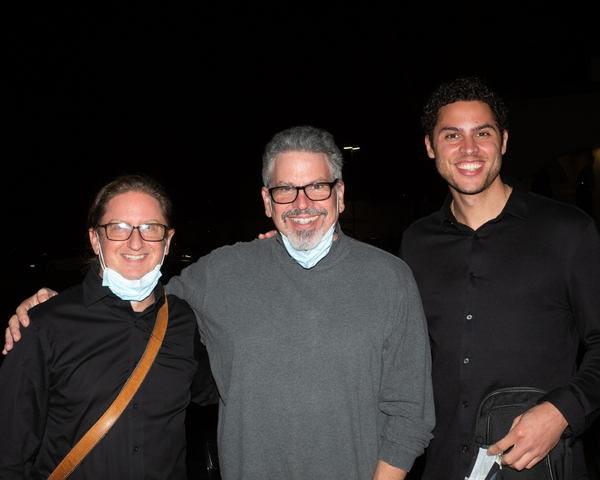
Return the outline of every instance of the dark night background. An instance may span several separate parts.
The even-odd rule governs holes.
[[[294,3],[267,8],[258,4],[203,2],[192,5],[121,5],[110,10],[95,5],[23,7],[11,16],[3,62],[4,95],[2,103],[5,211],[3,240],[11,247],[46,250],[79,245],[85,240],[85,216],[91,199],[100,186],[119,173],[150,173],[165,184],[174,198],[176,209],[175,227],[180,231],[190,220],[207,228],[227,218],[227,242],[255,238],[243,220],[264,218],[259,190],[262,149],[275,132],[295,124],[312,124],[332,131],[339,145],[361,146],[354,156],[354,173],[349,160],[345,169],[348,199],[390,200],[427,198],[440,199],[447,192],[426,155],[418,119],[425,95],[442,81],[465,75],[484,76],[516,106],[530,105],[535,99],[562,96],[600,93],[598,66],[600,51],[596,20],[590,7],[566,7],[563,2],[546,2],[544,6],[509,8],[469,1],[455,5],[418,7],[385,2],[372,5],[338,2],[317,5]],[[566,135],[561,124],[546,128],[541,118],[521,125],[514,116],[504,170],[520,178],[528,178],[546,162],[570,151],[547,152]],[[571,124],[579,114],[566,106],[564,123]],[[600,128],[598,114],[583,124]]]
[[[418,115],[426,95],[442,81],[469,75],[484,77],[505,96],[511,108],[511,129],[504,170],[530,187],[537,181],[551,186],[559,199],[576,197],[559,194],[570,181],[558,165],[579,162],[600,147],[600,45],[596,2],[536,2],[530,6],[470,1],[457,3],[413,5],[405,2],[285,2],[265,4],[258,2],[205,2],[153,5],[137,2],[109,8],[101,4],[22,6],[3,15],[2,94],[1,106],[4,210],[1,235],[3,264],[9,267],[1,282],[4,319],[22,299],[42,284],[61,289],[76,281],[78,275],[50,276],[43,265],[59,251],[86,245],[85,220],[90,201],[101,186],[120,173],[148,173],[163,182],[175,203],[175,254],[200,255],[220,245],[253,238],[271,225],[265,218],[259,191],[262,150],[273,134],[292,125],[311,124],[331,131],[340,146],[359,146],[344,168],[348,209],[341,221],[345,231],[362,239],[376,237],[393,248],[411,221],[438,208],[447,191],[424,150]],[[585,180],[594,199],[593,168],[598,168],[599,158]]]

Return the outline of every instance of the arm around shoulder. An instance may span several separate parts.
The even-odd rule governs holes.
[[[16,309],[16,314],[10,318],[8,323],[9,325],[5,333],[5,341],[4,348],[2,352],[5,356],[13,347],[15,342],[19,341],[21,337],[20,330],[20,326],[26,327],[29,326],[29,317],[27,312],[32,308],[37,305],[44,302],[53,296],[57,295],[58,293],[48,288],[42,288],[35,294],[22,302]]]

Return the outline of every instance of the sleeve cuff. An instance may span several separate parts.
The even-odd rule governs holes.
[[[379,451],[378,458],[394,467],[399,468],[407,472],[410,471],[416,458],[420,455],[416,452],[412,452],[402,448],[398,445],[391,442],[389,440],[383,439]]]
[[[560,387],[550,391],[538,400],[538,404],[542,403],[546,401],[555,406],[565,418],[569,425],[565,431],[566,435],[569,431],[572,436],[577,436],[584,432],[585,426],[585,418],[583,410],[574,396],[567,388]]]

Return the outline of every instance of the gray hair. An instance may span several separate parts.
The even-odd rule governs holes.
[[[277,155],[288,152],[297,151],[313,153],[323,153],[327,156],[331,172],[334,178],[342,181],[342,175],[343,157],[341,152],[335,143],[333,136],[327,131],[311,126],[296,126],[277,133],[266,146],[263,156],[263,162],[262,177],[264,186],[269,187],[271,179],[274,161]]]

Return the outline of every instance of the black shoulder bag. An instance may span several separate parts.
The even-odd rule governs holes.
[[[509,431],[515,418],[538,404],[538,400],[546,393],[542,390],[528,387],[515,387],[496,390],[487,395],[481,403],[478,409],[475,434],[476,452],[482,447],[490,446],[503,438]],[[572,452],[567,439],[561,438],[556,447],[541,461],[532,468],[520,471],[504,466],[501,471],[501,480],[571,480],[572,472]]]

